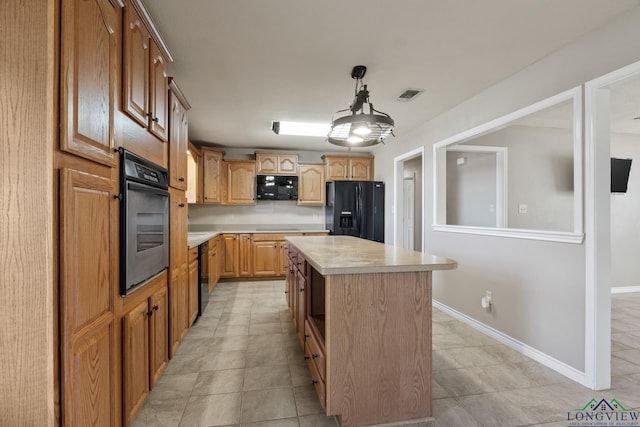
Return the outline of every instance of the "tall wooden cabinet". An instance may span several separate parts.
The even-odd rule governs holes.
[[[60,87],[60,108],[59,183],[59,297],[61,420],[65,426],[119,426],[121,421],[119,361],[120,351],[116,301],[118,289],[118,232],[117,223],[119,203],[115,197],[118,193],[116,164],[114,121],[121,25],[119,4],[105,0],[63,0],[61,4]]]
[[[190,326],[188,309],[189,299],[188,287],[189,285],[187,247],[187,202],[184,191],[178,190],[170,187],[170,250],[169,273],[169,290],[170,300],[169,315],[171,320],[169,333],[170,353],[173,357]]]

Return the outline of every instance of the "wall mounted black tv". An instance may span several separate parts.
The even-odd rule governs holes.
[[[629,159],[611,158],[611,193],[626,193],[627,191],[628,180],[630,171],[631,161],[633,160]]]

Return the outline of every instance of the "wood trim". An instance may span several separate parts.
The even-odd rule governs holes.
[[[174,77],[169,77],[169,88],[187,111],[191,109],[191,106],[187,100],[184,94],[179,87],[175,81]]]
[[[123,0],[110,0],[111,3],[114,7],[119,8],[124,8],[124,4]]]
[[[145,26],[149,32],[151,37],[157,45],[160,51],[163,56],[169,63],[174,61],[173,57],[168,48],[166,44],[160,35],[159,31],[156,26],[151,17],[144,6],[140,0],[130,0],[131,4],[138,13]]]

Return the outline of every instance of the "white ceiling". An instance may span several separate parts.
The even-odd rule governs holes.
[[[271,122],[281,120],[329,122],[334,112],[348,107],[353,97],[355,82],[350,76],[352,66],[362,64],[369,68],[364,80],[369,87],[371,100],[375,108],[391,115],[396,123],[396,135],[406,134],[421,124],[631,9],[640,5],[638,0],[341,0],[146,0],[145,5],[175,58],[169,70],[193,107],[189,113],[189,139],[195,142],[216,144],[227,147],[292,150],[342,151],[321,138],[275,135],[271,130]],[[425,89],[423,93],[409,103],[394,100],[406,88]]]

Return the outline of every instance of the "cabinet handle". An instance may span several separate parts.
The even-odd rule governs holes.
[[[181,177],[177,179],[179,180],[177,181],[184,182],[185,180],[185,178]]]
[[[288,291],[284,291],[285,295],[286,294],[290,293]]]
[[[160,306],[156,305],[154,307],[153,305],[153,310],[156,311],[160,308],[158,307]]]
[[[156,117],[152,119],[152,121],[157,123],[159,121],[158,117]]]
[[[305,355],[304,358],[304,360],[309,360],[310,358],[309,357]]]
[[[185,207],[185,204],[183,203],[181,203],[177,206],[181,207]]]
[[[308,334],[304,334],[304,336],[305,340],[311,337],[310,336],[309,334]]]
[[[300,288],[300,290],[299,288],[300,292],[304,292],[304,288]]]
[[[115,194],[113,197],[118,200],[121,201],[123,200],[123,195],[121,194]]]
[[[318,384],[318,381],[314,380],[312,380],[312,385],[316,386],[314,385]]]
[[[145,114],[147,118],[148,117],[152,117],[152,112],[149,112]]]
[[[147,313],[146,311],[146,315],[149,317],[152,316],[153,312],[152,311],[148,311]]]
[[[315,359],[319,357],[320,356],[316,354],[312,354],[312,358]]]

